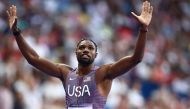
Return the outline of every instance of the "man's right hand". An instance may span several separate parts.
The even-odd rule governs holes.
[[[9,24],[10,29],[13,31],[17,28],[17,19],[16,10],[16,6],[12,5],[7,11],[8,18]]]

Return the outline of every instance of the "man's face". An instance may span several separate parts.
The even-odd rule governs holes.
[[[76,50],[76,53],[77,59],[80,65],[85,66],[87,66],[93,63],[95,58],[97,54],[96,52],[96,48],[93,42],[92,42],[88,40],[83,40],[85,41],[81,41]]]

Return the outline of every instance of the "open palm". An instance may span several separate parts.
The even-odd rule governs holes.
[[[140,15],[141,16],[136,15],[134,12],[131,12],[134,17],[137,18],[138,21],[145,26],[148,26],[149,25],[152,18],[153,7],[151,5],[150,7],[150,2],[146,1],[144,3],[143,1],[142,11]]]
[[[12,5],[7,11],[8,19],[10,29],[13,30],[16,28],[17,20],[16,10],[16,6]]]

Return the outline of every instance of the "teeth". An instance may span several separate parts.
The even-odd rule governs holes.
[[[84,54],[83,56],[89,56],[85,54]]]

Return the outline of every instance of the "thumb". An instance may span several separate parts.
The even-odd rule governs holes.
[[[138,16],[133,12],[130,13],[134,16],[134,17],[138,19]]]
[[[12,26],[12,30],[16,29],[17,27],[17,19],[16,17]]]
[[[15,27],[17,26],[17,19],[16,17],[13,25],[13,27]]]

